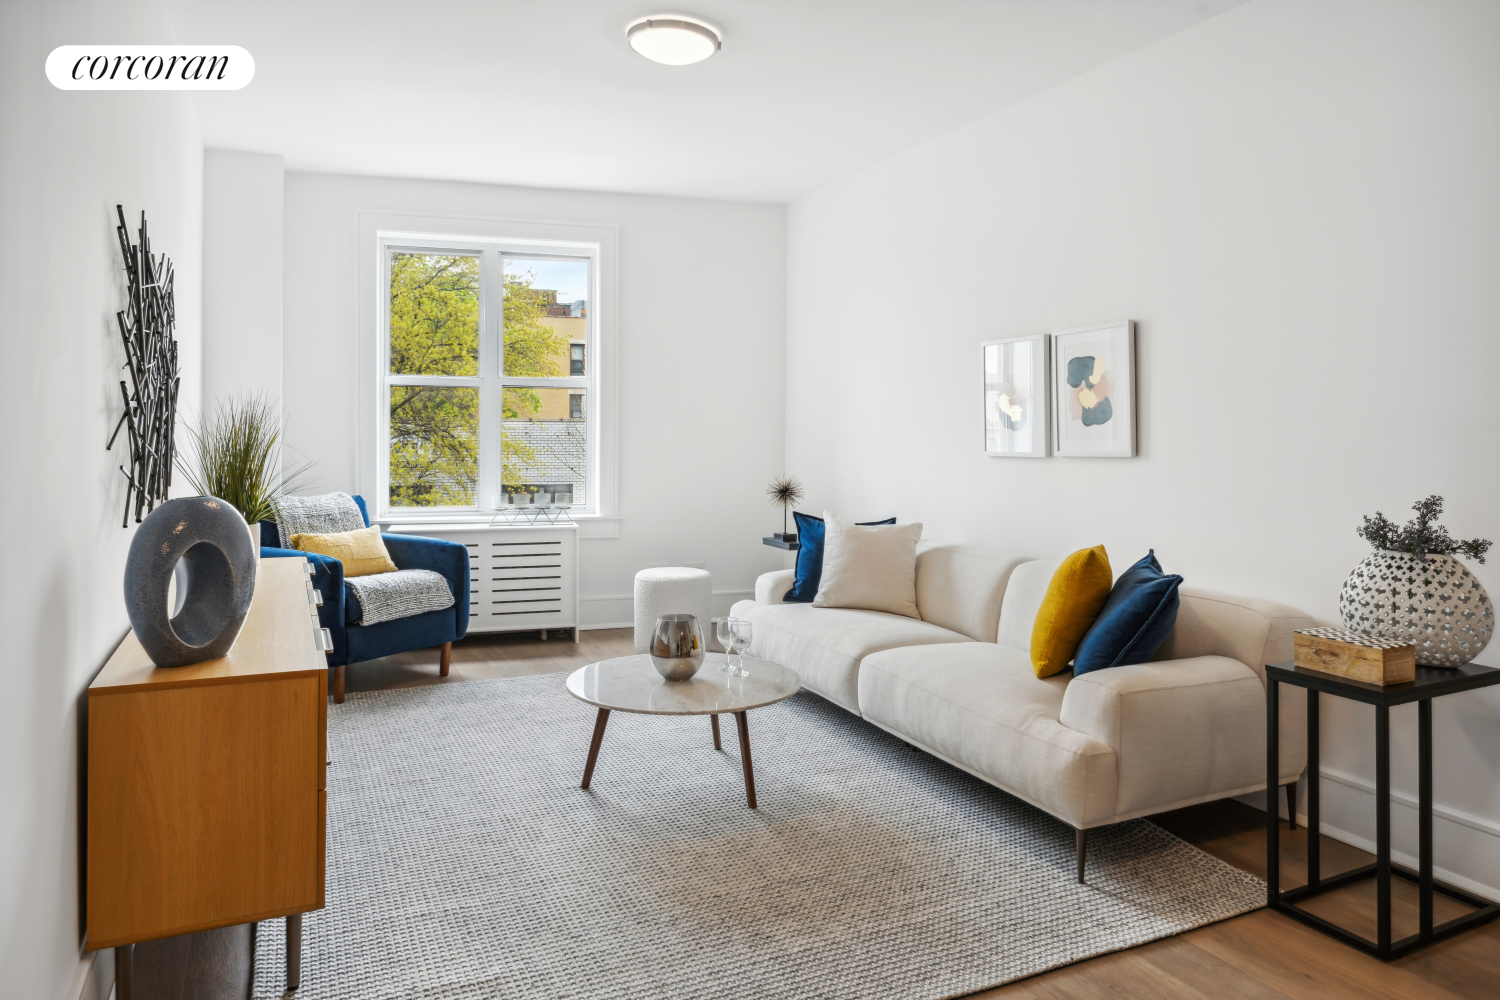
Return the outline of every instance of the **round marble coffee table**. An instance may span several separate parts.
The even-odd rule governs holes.
[[[603,661],[580,668],[567,677],[567,689],[575,698],[599,708],[581,786],[589,789],[610,711],[663,715],[710,715],[715,750],[722,749],[718,715],[729,713],[736,717],[748,807],[757,808],[748,732],[747,711],[782,701],[799,691],[800,680],[794,672],[781,665],[747,656],[744,661],[749,677],[731,677],[717,669],[724,661],[724,654],[708,653],[698,673],[688,681],[668,682],[653,667],[649,655],[640,654]]]

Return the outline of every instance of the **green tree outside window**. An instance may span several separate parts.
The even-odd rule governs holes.
[[[474,256],[396,253],[391,255],[389,327],[392,375],[468,377],[479,376],[480,259]],[[395,507],[474,506],[478,501],[480,394],[478,387],[442,386],[392,386],[390,402],[390,504]],[[532,287],[534,276],[506,275],[503,309],[506,377],[552,378],[563,375],[569,343],[540,320],[544,314],[543,293]],[[526,479],[526,470],[538,464],[533,447],[502,435],[502,483],[517,483]],[[501,394],[504,420],[527,419],[542,406],[538,392],[527,387],[506,387]]]

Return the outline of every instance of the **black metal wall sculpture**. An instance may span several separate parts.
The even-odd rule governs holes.
[[[167,497],[175,458],[174,432],[179,385],[177,343],[173,336],[175,317],[172,262],[164,255],[152,257],[146,218],[142,211],[137,245],[131,244],[121,205],[117,205],[118,235],[129,285],[127,310],[117,312],[117,323],[125,346],[130,382],[119,382],[125,409],[106,447],[110,451],[122,427],[128,430],[131,468],[120,467],[128,482],[123,527],[128,525],[133,506],[136,523]]]

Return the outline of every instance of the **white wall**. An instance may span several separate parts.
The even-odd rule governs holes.
[[[204,151],[203,184],[203,397],[210,407],[234,394],[264,392],[279,401],[282,392],[283,218],[284,158],[274,155],[210,149]]]
[[[1446,522],[1460,536],[1500,538],[1493,379],[1500,353],[1500,4],[1403,0],[1260,0],[802,198],[789,208],[787,468],[809,481],[811,508],[924,521],[930,534],[1052,557],[1103,541],[1118,572],[1153,546],[1165,567],[1195,585],[1282,599],[1334,624],[1341,581],[1368,549],[1353,531],[1364,511],[1397,515],[1429,492],[1448,499]],[[1140,458],[1005,460],[983,454],[979,342],[1126,318],[1139,321]],[[1500,690],[1436,702],[1437,865],[1471,884],[1500,888]],[[1324,769],[1325,819],[1354,840],[1373,834],[1372,710],[1338,702],[1325,709]],[[1415,707],[1395,711],[1394,786],[1415,796]],[[1399,805],[1393,815],[1397,849],[1415,853],[1415,811]],[[1474,568],[1493,596],[1500,596],[1500,564]]]
[[[53,89],[41,71],[47,53],[58,44],[103,40],[118,43],[174,41],[162,4],[145,0],[31,0],[0,5],[0,333],[7,378],[0,399],[0,462],[8,481],[0,496],[0,521],[8,526],[0,588],[0,760],[0,994],[44,1000],[75,996],[82,983],[81,846],[84,690],[128,629],[122,590],[123,565],[134,528],[121,528],[124,494],[121,448],[103,450],[121,409],[118,382],[124,356],[112,314],[125,303],[113,208],[122,203],[129,219],[146,210],[156,251],[168,253],[177,265],[176,296],[184,404],[197,407],[199,387],[202,154],[194,110],[187,94],[64,92]]]
[[[718,608],[752,593],[756,574],[781,565],[779,553],[759,542],[780,524],[764,495],[764,485],[783,468],[785,347],[785,213],[783,207],[642,196],[596,194],[430,181],[381,179],[291,172],[285,186],[285,389],[289,446],[317,462],[315,491],[357,491],[356,456],[365,443],[358,434],[358,338],[376,334],[359,328],[358,211],[367,210],[618,226],[620,537],[581,540],[581,618],[585,626],[630,623],[633,573],[647,565],[702,561],[713,574]]]

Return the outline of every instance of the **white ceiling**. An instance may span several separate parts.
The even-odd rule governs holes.
[[[256,58],[256,77],[245,90],[196,94],[205,146],[283,154],[288,169],[417,177],[784,203],[854,170],[1004,107],[1245,2],[1241,0],[930,0],[905,5],[883,0],[695,0],[689,9],[659,8],[645,0],[202,0],[168,0],[181,43],[242,44]],[[651,63],[628,49],[623,30],[636,17],[663,12],[689,13],[721,27],[724,49],[703,64],[674,68]]]

